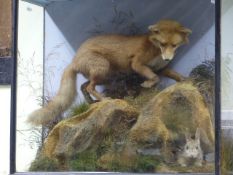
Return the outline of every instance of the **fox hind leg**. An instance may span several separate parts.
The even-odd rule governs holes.
[[[101,100],[100,101],[104,99],[104,97],[101,93],[97,92],[95,88],[97,84],[102,84],[105,79],[109,76],[110,72],[110,64],[107,60],[102,57],[95,57],[95,64],[91,66],[90,65],[89,77],[89,81],[90,81],[88,85],[87,85],[85,89],[89,94],[94,96],[97,100]]]
[[[98,92],[97,92],[95,88],[96,86],[96,82],[92,80],[91,80],[89,84],[88,84],[86,89],[88,93],[92,95],[98,100],[103,100],[104,97]]]
[[[92,99],[92,98],[87,90],[87,87],[90,82],[91,81],[88,81],[84,83],[81,85],[81,90],[85,99],[87,103],[91,104],[95,102],[96,102],[96,101]]]

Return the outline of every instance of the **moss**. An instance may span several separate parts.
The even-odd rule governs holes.
[[[112,78],[111,83],[106,85],[105,88],[104,92],[107,97],[123,99],[122,98],[129,96],[134,96],[134,97],[138,96],[143,88],[140,85],[143,81],[145,79],[136,73],[126,74],[118,73],[120,74],[113,75],[115,76],[110,78]]]
[[[166,168],[166,171],[169,172],[173,172],[174,174],[174,172],[178,173],[176,172],[183,173],[193,173],[191,174],[197,173],[195,174],[200,173],[210,173],[214,172],[215,168],[213,163],[211,164],[207,164],[201,167],[194,166],[184,167],[179,166],[181,165],[177,165],[173,164],[168,166],[166,164],[164,169],[164,167],[163,167],[164,165],[162,165],[158,167],[158,172],[163,172],[164,174],[164,170]]]
[[[70,111],[68,115],[68,116],[72,117],[83,113],[87,111],[89,109],[90,105],[86,103],[81,103],[81,104],[71,107]]]
[[[49,172],[54,171],[58,171],[59,169],[59,165],[58,161],[51,159],[47,157],[41,156],[40,156],[34,160],[31,164],[29,170],[30,171],[47,171]]]
[[[155,171],[157,167],[161,162],[162,161],[157,159],[153,156],[138,156],[129,160],[126,161],[121,155],[116,153],[111,153],[113,154],[109,156],[110,160],[106,162],[105,161],[103,166],[105,171],[120,172],[131,172],[144,173],[155,172]]]
[[[162,120],[168,129],[176,133],[183,133],[187,131],[187,129],[191,130],[193,132],[195,132],[195,126],[193,126],[194,120],[193,122],[192,111],[191,106],[186,98],[177,94],[177,95],[171,103],[164,107],[163,117],[161,117]],[[190,128],[185,128],[185,127],[189,127]]]
[[[142,173],[147,172],[155,172],[156,170],[158,165],[159,166],[161,164],[161,160],[160,160],[153,156],[139,156],[136,161],[135,173],[136,172]]]
[[[113,134],[112,130],[109,130],[104,136],[104,137],[101,143],[97,144],[96,149],[96,153],[99,158],[101,156],[110,150],[112,146],[113,142],[113,138],[114,139],[112,134]]]
[[[128,137],[129,131],[137,120],[129,121],[120,114],[122,113],[116,113],[116,120],[112,122],[119,122],[123,120],[122,124],[116,125],[116,127],[110,127],[104,131],[104,133],[100,134],[94,143],[86,150],[76,154],[66,159],[65,170],[78,171],[104,171],[127,172],[148,173],[159,172],[159,171],[163,172],[167,169],[175,172],[209,172],[213,170],[212,166],[206,165],[200,168],[196,167],[191,167],[183,168],[179,166],[175,166],[168,164],[160,169],[163,163],[163,158],[158,158],[154,156],[133,155],[132,160],[128,152],[124,152],[125,145],[129,142]],[[183,128],[188,126],[189,132],[195,133],[196,128],[193,120],[191,102],[189,102],[188,97],[179,92],[177,92],[166,98],[167,102],[163,106],[163,110],[159,111],[161,114],[156,123],[161,127],[164,123],[164,128],[179,134],[183,133],[188,128]],[[140,109],[160,92],[155,88],[150,89],[143,89],[140,94],[140,95],[135,98],[131,96],[125,97],[125,100],[135,108]],[[62,122],[70,124],[75,120],[78,121],[84,119],[92,113],[98,104],[93,104],[91,108],[85,103],[84,103],[72,108],[69,117],[80,115]],[[57,163],[50,160],[44,160],[31,167],[37,167],[37,171],[55,171],[59,169]],[[191,83],[187,84],[180,84],[179,87],[189,91],[195,90]],[[163,128],[158,131],[166,134]],[[165,95],[170,93],[173,89],[169,90],[171,91],[164,92]],[[155,109],[157,110],[161,106],[157,105]],[[138,139],[139,134],[135,135]],[[51,168],[51,170],[47,170],[46,168]],[[167,100],[171,98],[174,100]],[[123,104],[122,102],[118,102]]]
[[[231,171],[232,173],[233,169],[233,141],[232,137],[228,134],[223,134],[221,144],[221,169],[223,174],[227,174],[227,172]]]
[[[76,154],[72,159],[68,161],[69,170],[70,168],[73,171],[97,171],[97,155],[95,151],[93,150],[87,150],[80,153]]]
[[[149,89],[145,89],[141,90],[141,91],[140,95],[134,98],[133,96],[128,96],[123,99],[125,100],[131,105],[137,109],[141,109],[146,104],[156,95],[161,91],[156,88],[153,88]]]
[[[68,167],[73,171],[100,171],[123,172],[137,172],[141,173],[150,172],[155,172],[156,167],[159,165],[162,160],[160,160],[154,156],[136,156],[135,158],[129,159],[124,160],[124,154],[122,157],[122,154],[121,149],[115,148],[118,147],[122,147],[114,144],[115,140],[114,136],[111,136],[111,131],[109,131],[109,133],[97,147],[92,149],[93,150],[87,150],[77,154],[69,160],[68,161]],[[102,157],[104,154],[104,162],[99,161]]]
[[[99,161],[98,164],[104,171],[121,172],[129,172],[130,170],[130,166],[129,168],[128,164],[123,163],[120,158],[120,154],[115,152],[108,152],[110,153],[106,153],[108,154],[103,156],[105,156],[105,161],[100,163]]]

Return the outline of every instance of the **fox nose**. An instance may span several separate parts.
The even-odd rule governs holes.
[[[172,60],[173,56],[174,55],[171,55],[163,54],[162,57],[163,60],[167,62]]]

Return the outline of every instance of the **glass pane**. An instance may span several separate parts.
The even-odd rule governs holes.
[[[26,59],[21,59],[18,65],[24,75],[28,67],[33,81],[26,81],[25,87],[33,89],[32,85],[36,86],[38,91],[25,90],[32,95],[26,98],[26,92],[18,90],[18,123],[18,127],[28,127],[19,131],[17,139],[17,143],[33,144],[33,154],[28,157],[29,161],[22,166],[20,160],[25,153],[18,148],[17,153],[18,157],[17,162],[18,172],[23,166],[25,171],[85,171],[156,173],[175,173],[180,172],[205,173],[214,171],[214,96],[215,60],[215,7],[213,1],[194,0],[145,0],[120,0],[116,1],[102,0],[86,0],[84,1],[63,1],[53,2],[47,1],[45,8],[44,20],[44,55],[36,56],[27,55],[31,63],[27,63]],[[28,16],[36,20],[25,20],[25,23],[30,24],[37,29],[43,26],[36,17]],[[18,87],[24,81],[18,77]],[[39,71],[32,70],[36,64]],[[36,30],[30,28],[29,33]],[[40,44],[37,48],[43,48]],[[37,53],[43,53],[42,49]],[[25,131],[22,138],[22,130]]]
[[[221,27],[221,38],[222,36],[221,45],[221,76],[221,84],[222,100],[221,98],[222,106],[222,142],[222,148],[221,152],[222,160],[221,164],[222,166],[222,173],[232,172],[233,170],[233,99],[232,101],[233,95],[232,90],[233,86],[232,82],[233,78],[233,46],[232,48],[233,41],[232,43],[233,38],[231,33],[229,29],[233,27],[232,21],[233,15],[233,2],[230,0],[223,0],[222,2]]]
[[[18,37],[17,78],[17,130],[16,153],[16,170],[20,172],[27,171],[31,162],[33,161],[37,151],[40,140],[40,133],[39,129],[33,129],[25,122],[26,118],[32,110],[34,110],[39,107],[42,102],[41,97],[43,94],[43,40],[44,32],[43,28],[44,16],[44,12],[42,7],[22,1],[19,1],[18,28]]]

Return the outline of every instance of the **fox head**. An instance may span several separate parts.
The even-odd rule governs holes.
[[[162,59],[166,61],[171,61],[173,58],[177,49],[178,48],[183,44],[185,44],[189,42],[188,36],[193,32],[189,29],[184,27],[179,23],[175,21],[171,20],[162,20],[155,24],[148,27],[151,33],[150,37],[149,35],[149,40],[156,46],[161,50]]]

